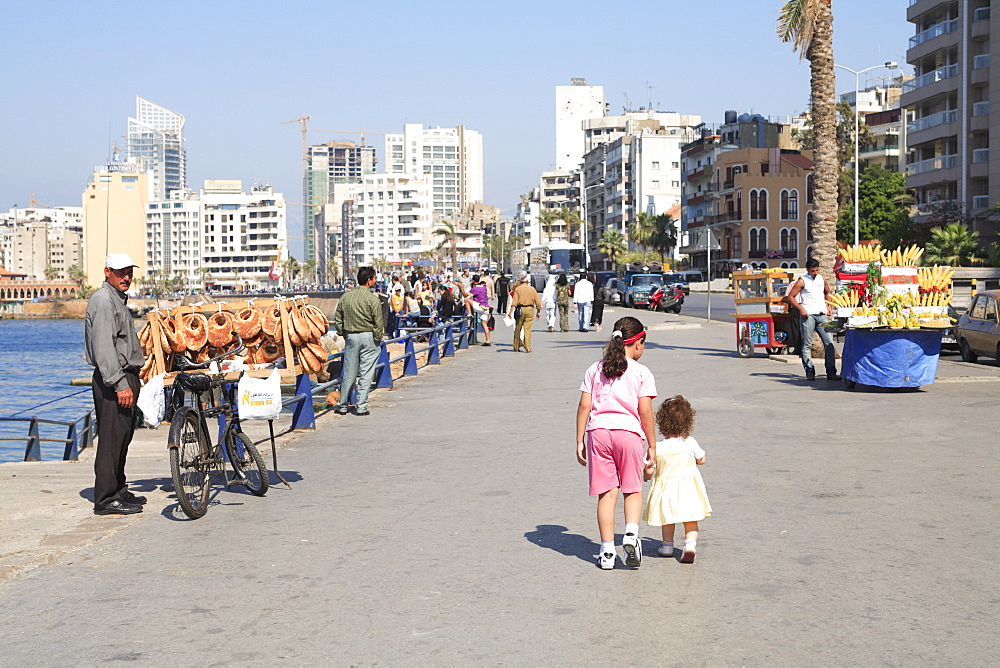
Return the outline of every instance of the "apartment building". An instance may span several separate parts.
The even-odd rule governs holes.
[[[810,253],[813,197],[811,186],[812,152],[777,148],[738,148],[723,141],[721,135],[707,135],[684,148],[686,191],[684,220],[688,238],[681,252],[688,255],[693,269],[705,271],[709,264],[707,248],[709,230],[714,236],[711,267],[713,277],[722,275],[745,264],[755,268],[780,267],[790,268],[803,267]]]
[[[910,0],[906,16],[916,33],[910,38],[907,60],[914,68],[914,78],[902,84],[902,101],[911,119],[907,126],[907,186],[913,193],[922,215],[917,220],[927,220],[929,212],[936,206],[964,213],[986,248],[998,238],[992,207],[1000,200],[1000,160],[990,161],[990,134],[1000,129],[1000,108],[991,109],[990,88],[1000,86],[1000,68],[991,68],[991,45],[1000,43],[1000,20],[992,22],[990,0]]]
[[[889,171],[898,172],[905,169],[905,128],[901,122],[902,112],[900,104],[902,85],[908,78],[900,76],[870,81],[864,90],[858,91],[857,95],[851,91],[840,96],[841,101],[848,103],[864,123],[871,138],[871,143],[860,146],[859,155],[860,170],[863,172],[867,167],[878,165]]]
[[[82,195],[84,231],[84,260],[83,267],[88,285],[98,286],[105,280],[104,271],[105,258],[110,253],[126,253],[135,261],[145,265],[146,250],[145,217],[146,207],[150,199],[151,180],[148,174],[139,164],[113,161],[95,168]],[[142,266],[137,269],[137,276],[141,276],[146,267]]]
[[[570,86],[555,86],[555,172],[566,172],[578,170],[585,154],[583,122],[587,120],[606,116],[608,107],[602,86],[587,85],[585,78],[572,78]]]
[[[172,277],[183,277],[185,289],[200,289],[206,284],[208,276],[202,270],[202,202],[198,193],[186,188],[172,191],[166,200],[147,203],[146,215],[146,270],[144,278],[152,278],[153,272]]]
[[[12,272],[24,275],[35,281],[46,279],[46,273],[54,272],[53,278],[60,280],[69,280],[69,268],[74,265],[83,267],[83,209],[79,207],[30,207],[10,209],[8,213],[0,214],[0,266]]]
[[[483,147],[481,134],[460,124],[454,128],[425,128],[420,124],[407,123],[402,133],[390,133],[385,136],[385,160],[387,173],[406,174],[408,179],[426,179],[430,188],[433,212],[441,216],[452,216],[460,213],[467,205],[483,200]]]
[[[436,244],[434,236],[434,201],[429,180],[402,173],[379,173],[366,176],[353,204],[353,232],[351,258],[353,266],[372,265],[374,258],[383,258],[393,265],[401,266],[419,259],[421,253],[433,249]]]
[[[173,190],[186,188],[186,150],[183,130],[185,122],[184,116],[136,96],[136,116],[128,119],[125,151],[128,161],[139,165],[142,170],[149,172],[152,191],[151,199],[165,200]]]
[[[344,200],[337,195],[346,189],[334,187],[350,184],[360,184],[365,176],[376,173],[376,147],[360,145],[347,141],[332,141],[307,147],[304,187],[304,225],[304,260],[316,260],[320,275],[326,275],[326,260],[330,252],[337,253],[340,235],[339,224],[339,209]],[[326,211],[331,204],[336,211]]]
[[[569,171],[553,171],[543,172],[540,177],[540,185],[537,191],[539,199],[539,210],[558,214],[563,208],[578,212],[580,208],[580,174],[578,170]],[[546,241],[560,240],[575,243],[582,243],[582,231],[580,225],[570,225],[560,218],[548,226],[544,233]]]

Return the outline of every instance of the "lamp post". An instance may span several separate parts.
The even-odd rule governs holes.
[[[833,66],[855,74],[855,127],[854,138],[855,142],[854,175],[854,246],[859,245],[859,211],[860,207],[859,196],[859,171],[860,167],[859,144],[859,122],[860,116],[859,83],[860,74],[879,68],[887,68],[892,69],[897,67],[896,63],[892,61],[887,62],[858,71],[837,64]]]

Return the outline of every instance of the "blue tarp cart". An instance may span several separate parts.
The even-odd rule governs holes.
[[[841,374],[848,388],[852,388],[858,383],[867,385],[891,388],[916,387],[934,383],[940,354],[942,331],[933,329],[907,330],[848,328],[842,354]]]

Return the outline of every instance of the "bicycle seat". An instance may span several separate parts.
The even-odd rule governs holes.
[[[208,391],[211,386],[211,378],[205,374],[195,374],[183,372],[178,374],[174,380],[175,384],[179,384],[184,389],[198,393],[203,393]]]

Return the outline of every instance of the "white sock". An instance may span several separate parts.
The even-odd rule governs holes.
[[[610,553],[614,553],[615,551],[614,542],[602,542],[601,547],[601,554]]]
[[[638,535],[638,523],[626,523],[625,528],[625,535],[630,533],[634,535]]]
[[[692,539],[689,539],[685,540],[685,549],[688,550],[695,550],[696,546],[696,540]]]

